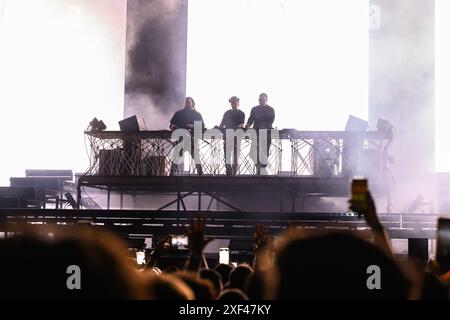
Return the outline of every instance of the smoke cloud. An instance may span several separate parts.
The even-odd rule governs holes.
[[[380,29],[371,31],[370,88],[370,106],[371,120],[373,127],[379,117],[391,121],[396,128],[396,139],[393,145],[392,149],[395,154],[397,172],[403,174],[421,174],[434,171],[434,63],[435,59],[434,48],[434,1],[406,0],[371,0],[372,4],[380,7],[381,17]]]
[[[137,114],[145,118],[149,128],[156,129],[166,128],[172,112],[181,106],[185,95],[186,79],[187,11],[187,1],[165,0],[134,0],[128,2],[127,33],[127,58],[125,96],[125,117]]]
[[[434,47],[435,23],[435,8],[434,1],[409,0],[371,0],[371,4],[379,14],[378,27],[371,30],[370,67],[370,83],[369,98],[371,127],[375,127],[377,119],[381,118],[389,120],[395,128],[395,138],[390,150],[395,162],[391,168],[396,180],[392,189],[392,205],[391,210],[399,212],[405,211],[430,212],[437,209],[438,205],[431,204],[437,199],[436,182],[434,174],[435,137],[434,132],[434,93],[435,83],[434,79],[435,53]],[[414,203],[417,198],[421,201]]]

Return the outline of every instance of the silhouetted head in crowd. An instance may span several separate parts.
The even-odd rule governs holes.
[[[265,277],[269,277],[269,275],[261,273],[262,272],[254,272],[249,278],[247,281],[246,289],[246,293],[249,299],[252,300],[262,300],[266,298],[266,288]]]
[[[210,281],[213,286],[214,292],[214,296],[216,299],[221,292],[222,292],[223,288],[223,287],[220,274],[216,271],[207,269],[202,269],[200,272],[200,278]]]
[[[242,264],[232,270],[229,276],[229,289],[233,288],[240,289],[246,293],[246,289],[247,283],[250,277],[253,273],[253,269],[248,265],[244,264]]]
[[[231,265],[225,264],[220,264],[215,267],[215,271],[216,271],[220,274],[223,286],[224,286],[228,283],[229,277],[230,272],[234,269],[233,268]]]
[[[179,272],[181,270],[176,266],[170,266],[164,269],[164,273],[169,274],[171,274]]]
[[[177,277],[173,275],[163,274],[157,276],[152,272],[146,271],[143,275],[143,281],[144,281],[148,296],[152,299],[157,300],[194,300],[195,298],[194,292],[192,290],[186,283]]]
[[[187,284],[191,289],[194,293],[196,300],[215,300],[213,286],[210,281],[201,279],[197,273],[187,272],[180,272],[175,275]]]
[[[244,292],[243,292],[239,289],[227,289],[221,293],[218,299],[218,300],[227,301],[227,300],[230,301],[232,300],[237,301],[241,301],[248,300],[248,298]]]
[[[24,225],[22,235],[0,240],[0,255],[2,262],[0,266],[0,298],[15,299],[133,299],[146,298],[144,290],[139,281],[138,271],[129,261],[126,248],[120,240],[108,233],[96,232],[85,227],[77,227],[73,229],[65,229],[64,234],[56,229],[52,230],[53,237],[39,235]],[[44,233],[49,234],[50,230]]]
[[[407,299],[410,285],[404,275],[391,258],[375,245],[352,234],[329,233],[306,238],[299,238],[288,241],[280,251],[276,261],[276,268],[278,272],[278,282],[274,299]],[[376,271],[370,268],[379,268],[381,290],[370,290],[369,286],[377,285]]]
[[[430,272],[426,271],[423,275],[423,285],[421,297],[420,296],[421,300],[447,300],[449,297],[449,289],[448,285],[434,274]]]

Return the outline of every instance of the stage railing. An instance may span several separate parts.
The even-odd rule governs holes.
[[[388,143],[388,138],[382,132],[343,132],[339,131],[305,132],[294,130],[282,130],[272,135],[266,173],[270,176],[301,176],[338,177],[374,172],[381,173],[385,167],[384,156]],[[85,175],[114,176],[154,176],[187,175],[195,174],[198,168],[188,153],[184,155],[184,163],[175,167],[173,161],[175,146],[181,141],[172,137],[172,131],[145,131],[131,134],[113,131],[103,132],[84,132],[90,146],[90,165]],[[198,142],[199,157],[203,174],[213,176],[226,174],[227,168],[225,161],[225,149],[223,137],[206,138],[203,136]],[[236,175],[257,175],[255,159],[251,156],[254,143],[249,137],[243,137],[238,151]]]

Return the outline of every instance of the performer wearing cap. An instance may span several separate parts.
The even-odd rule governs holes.
[[[229,103],[231,104],[231,109],[225,112],[222,120],[220,125],[220,129],[224,131],[224,147],[226,168],[226,172],[227,176],[232,176],[236,175],[238,167],[238,156],[237,143],[237,139],[235,136],[233,143],[233,158],[230,151],[232,150],[227,150],[226,134],[225,130],[229,129],[236,130],[234,129],[244,128],[245,120],[245,113],[239,109],[239,103],[240,101],[238,97],[234,96],[229,99]]]

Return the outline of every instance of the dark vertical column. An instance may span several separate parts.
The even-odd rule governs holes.
[[[125,98],[125,117],[137,114],[143,116],[152,129],[158,129],[167,128],[170,118],[175,110],[182,106],[186,92],[187,39],[188,15],[188,0],[167,1],[163,0],[130,0],[127,6],[127,38]]]
[[[372,27],[370,39],[370,79],[369,102],[369,115],[371,126],[375,128],[378,117],[388,120],[395,126],[395,141],[392,146],[391,152],[395,159],[394,172],[398,174],[410,174],[434,171],[435,142],[434,129],[434,63],[435,5],[434,0],[371,0],[371,9]],[[379,18],[379,28],[376,26]]]
[[[180,94],[183,99],[186,95],[187,81],[187,54],[188,42],[187,44],[188,38],[188,16],[189,12],[188,5],[188,0],[180,1],[181,5],[181,9],[179,15],[179,19],[180,27],[179,25],[180,35],[179,42],[182,46],[181,45],[180,65],[184,65],[183,72],[180,76],[180,81],[183,90],[180,90]]]

